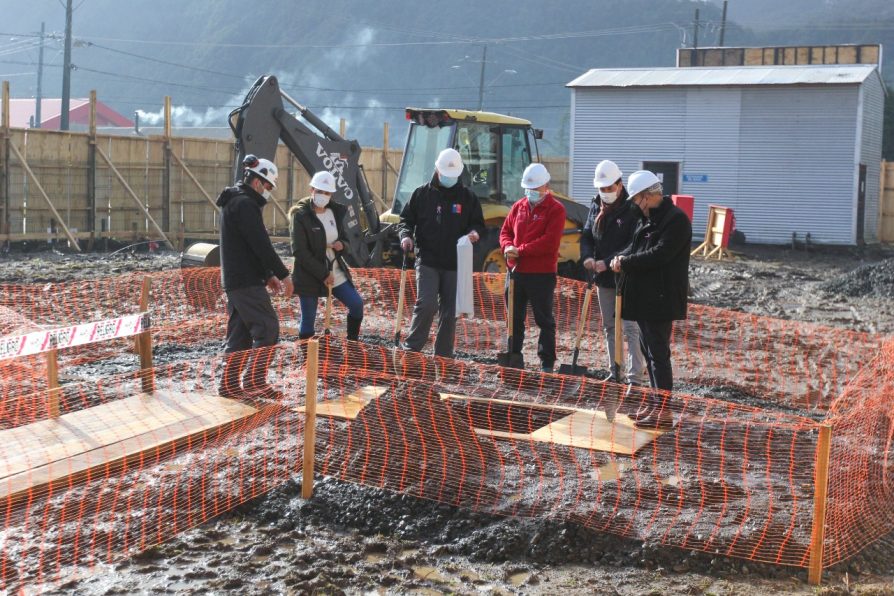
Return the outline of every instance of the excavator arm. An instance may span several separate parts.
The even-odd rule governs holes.
[[[275,76],[263,76],[257,80],[247,94],[242,105],[230,114],[229,123],[236,140],[237,159],[235,165],[235,177],[241,177],[243,159],[248,153],[274,160],[278,140],[282,140],[309,175],[326,169],[335,177],[337,190],[332,199],[347,207],[347,218],[342,224],[348,237],[347,260],[352,266],[382,266],[382,240],[388,231],[388,226],[380,226],[379,217],[360,162],[361,147],[356,141],[344,139],[304,106],[294,100],[281,90]],[[301,117],[318,131],[317,133],[284,108],[283,98],[296,108]]]

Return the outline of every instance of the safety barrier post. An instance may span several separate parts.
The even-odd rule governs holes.
[[[53,349],[47,352],[47,369],[48,391],[48,413],[50,418],[58,418],[60,415],[60,397],[61,391],[58,380],[58,367],[57,350]]]
[[[813,526],[808,574],[808,581],[810,585],[820,585],[822,572],[824,537],[829,469],[831,437],[831,426],[825,425],[819,428],[815,473],[815,493]]]
[[[306,366],[306,388],[305,421],[303,463],[302,498],[307,499],[311,498],[313,490],[313,485],[315,450],[316,401],[317,393],[318,365],[318,340],[312,338],[308,343]]]
[[[146,393],[151,393],[155,391],[153,364],[152,352],[151,329],[150,325],[146,325],[146,329],[136,336],[137,350],[140,356],[142,391]],[[141,289],[140,306],[140,312],[148,313],[149,307],[149,300],[151,284],[151,278],[147,276],[143,280]]]

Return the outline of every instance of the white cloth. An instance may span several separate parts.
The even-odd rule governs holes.
[[[456,294],[455,311],[456,315],[465,314],[474,314],[473,271],[473,244],[466,234],[457,241],[457,273]]]
[[[338,240],[338,232],[334,214],[330,208],[326,208],[323,213],[316,213],[323,226],[326,236],[327,247],[326,252],[327,259],[332,263],[332,271],[334,275],[334,282],[333,287],[336,287],[347,281],[347,277],[336,259],[335,251],[328,247]]]

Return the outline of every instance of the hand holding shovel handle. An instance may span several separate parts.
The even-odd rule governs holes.
[[[618,376],[617,382],[621,382],[623,353],[623,335],[621,314],[622,306],[622,290],[621,283],[623,278],[621,273],[615,273],[615,286],[616,292],[615,301],[614,324],[614,361]]]

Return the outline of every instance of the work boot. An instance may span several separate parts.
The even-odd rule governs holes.
[[[363,317],[356,318],[348,315],[347,320],[347,324],[346,339],[356,341],[359,339],[359,332]]]
[[[283,393],[273,388],[267,381],[267,372],[271,361],[274,356],[274,351],[267,349],[256,350],[252,360],[242,379],[244,391],[252,398],[260,398],[274,400],[278,400],[283,398]]]
[[[542,363],[541,368],[541,372],[548,373],[553,373],[554,371],[554,364],[552,364]]]
[[[660,430],[668,430],[672,428],[674,421],[672,413],[667,409],[662,407],[654,409],[650,415],[644,418],[635,421],[634,425],[638,428]]]
[[[612,365],[610,374],[606,377],[602,379],[602,382],[606,382],[619,383],[621,378],[619,369],[617,365]]]

